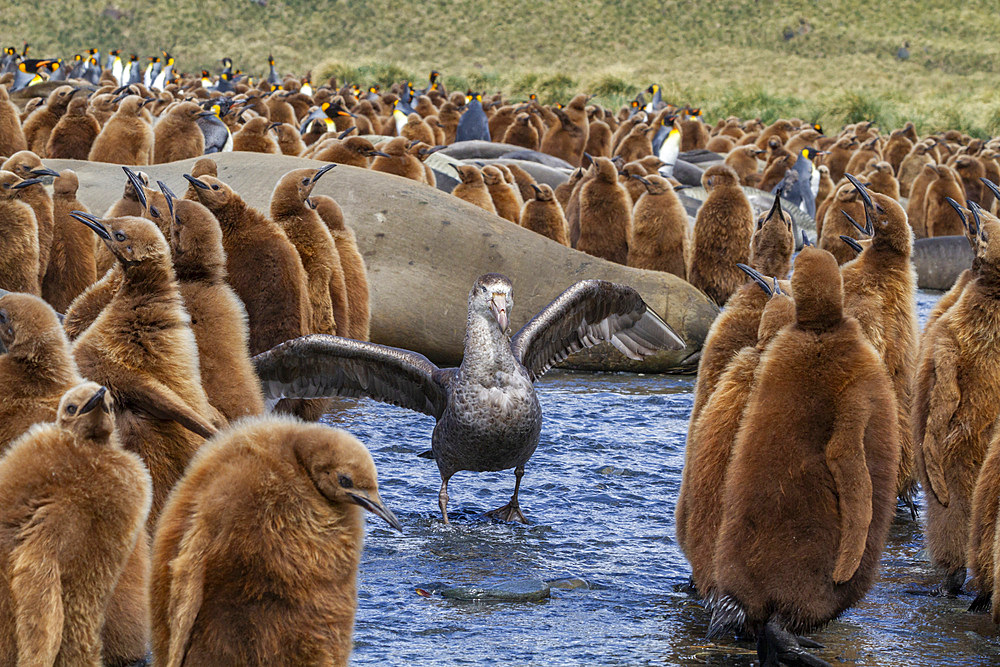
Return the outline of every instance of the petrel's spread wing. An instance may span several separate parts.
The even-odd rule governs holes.
[[[511,343],[514,354],[528,370],[534,381],[555,364],[575,352],[607,340],[629,358],[638,360],[660,349],[682,349],[685,343],[656,313],[651,310],[636,291],[630,287],[600,280],[585,280],[571,286],[527,323],[513,338]]]
[[[252,358],[267,401],[271,406],[282,398],[360,397],[364,396],[438,417],[443,413],[446,401],[445,389],[433,378],[439,368],[422,355],[406,350],[324,334],[314,334],[287,341]]]

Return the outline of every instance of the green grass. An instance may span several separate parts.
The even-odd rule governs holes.
[[[40,3],[15,0],[4,11],[4,38],[9,43],[32,42],[35,56],[70,55],[92,46],[153,54],[164,48],[175,54],[181,70],[217,69],[220,56],[233,56],[237,66],[258,76],[266,72],[266,55],[272,51],[282,71],[301,73],[311,69],[317,81],[328,76],[364,85],[410,78],[422,86],[431,68],[442,70],[448,88],[500,91],[519,99],[535,92],[545,102],[565,100],[578,91],[594,92],[603,103],[618,105],[656,81],[669,101],[702,107],[709,121],[729,115],[767,119],[795,116],[831,127],[863,118],[888,129],[912,119],[922,132],[954,127],[981,136],[1000,131],[1000,39],[1000,15],[994,2],[937,0],[808,0],[744,1],[665,0],[655,3],[625,0],[444,0],[402,3],[386,0],[269,0],[264,8],[247,0],[50,0]],[[898,61],[894,54],[905,39],[910,42],[910,60]],[[790,40],[782,38],[786,28],[797,34]],[[803,18],[812,31],[800,31]]]

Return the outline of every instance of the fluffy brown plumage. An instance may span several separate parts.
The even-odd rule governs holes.
[[[498,167],[491,165],[483,166],[482,173],[483,181],[491,197],[497,215],[515,224],[519,224],[520,208],[520,203],[514,188],[506,182],[503,174]]]
[[[37,184],[18,187],[22,183],[29,182],[8,171],[0,171],[0,220],[4,221],[0,228],[0,243],[4,250],[0,255],[0,288],[8,290],[40,295],[38,246],[38,227],[32,207],[21,200],[22,192],[28,189],[42,187]]]
[[[453,166],[461,182],[453,189],[452,194],[461,199],[492,213],[497,214],[490,192],[486,186],[482,173],[479,168],[473,165],[457,164]]]
[[[769,621],[797,634],[822,626],[859,600],[873,583],[893,512],[898,454],[896,407],[890,383],[874,349],[865,341],[855,320],[842,317],[842,286],[837,263],[830,254],[815,248],[806,248],[798,255],[792,280],[797,321],[777,334],[760,361],[758,381],[745,411],[725,483],[723,516],[714,562],[720,600],[732,600],[745,616],[745,625],[760,631]]]
[[[11,446],[0,462],[0,547],[5,555],[0,583],[0,660],[7,664],[102,665],[102,634],[107,608],[126,563],[142,536],[151,497],[149,474],[137,456],[123,450],[115,434],[110,396],[93,381],[70,388],[59,405],[56,423],[37,425]]]
[[[644,185],[646,192],[639,197],[634,206],[632,215],[633,219],[632,236],[629,246],[628,265],[638,268],[669,272],[685,280],[687,260],[690,253],[690,227],[685,210],[669,181],[656,174],[632,179]]]
[[[154,156],[153,163],[158,164],[202,156],[205,151],[204,136],[196,122],[199,116],[207,113],[195,102],[182,102],[171,107],[169,111],[161,116],[154,129]]]
[[[154,626],[153,648],[155,663],[168,667],[194,663],[255,665],[276,664],[348,664],[356,604],[356,576],[363,545],[365,507],[398,528],[398,522],[380,501],[375,466],[365,447],[350,434],[320,425],[306,425],[287,417],[249,420],[221,434],[201,451],[171,498],[154,539],[152,600]],[[271,603],[259,604],[265,596]]]
[[[53,204],[51,195],[44,187],[34,186],[19,190],[19,199],[30,206],[33,210],[37,226],[38,240],[38,282],[40,286],[46,272],[50,254],[53,234]],[[0,169],[12,172],[22,179],[31,180],[41,176],[55,176],[59,173],[45,167],[37,155],[30,151],[23,151],[13,155],[5,161]]]
[[[0,453],[34,423],[54,420],[59,402],[65,392],[80,381],[65,335],[53,309],[37,296],[21,293],[10,293],[0,297],[0,342],[7,351],[0,355],[0,392],[4,398],[0,403]]]
[[[694,230],[688,277],[690,283],[704,292],[718,304],[724,304],[729,297],[744,281],[744,275],[735,265],[747,262],[751,237],[754,230],[753,211],[747,198],[741,188],[735,171],[724,165],[715,165],[707,169],[702,175],[702,184],[710,192],[698,211]]]
[[[547,237],[565,246],[569,246],[568,233],[568,226],[562,208],[555,199],[555,195],[551,187],[545,184],[539,185],[531,184],[535,193],[535,197],[526,201],[520,213],[519,222],[520,226]]]
[[[7,155],[12,155],[17,152],[27,149],[27,143],[21,125],[18,108],[10,101],[6,86],[0,86],[0,156]]]
[[[335,303],[344,295],[346,299],[348,312],[348,337],[358,340],[370,340],[370,320],[369,287],[365,263],[357,244],[354,232],[345,222],[340,206],[330,197],[323,195],[311,195],[316,212],[326,225],[334,240],[340,261],[341,275],[333,274],[331,281],[331,295]]]
[[[270,121],[266,117],[257,116],[247,121],[240,130],[233,134],[233,151],[255,152],[271,154],[280,154],[280,149],[276,140],[271,131]]]
[[[196,343],[175,277],[166,240],[152,222],[135,216],[100,220],[92,216],[84,218],[114,253],[123,271],[122,282],[109,303],[73,344],[73,353],[81,374],[107,387],[115,399],[118,432],[124,448],[139,454],[148,466],[153,482],[153,502],[149,521],[153,525],[168,494],[203,441],[215,431],[217,413],[211,408],[202,387]]]
[[[45,155],[49,158],[86,160],[92,147],[94,141],[101,131],[101,126],[97,119],[89,110],[89,100],[82,96],[75,96],[69,103],[66,112],[59,120],[50,134],[45,150]]]
[[[79,183],[76,173],[66,168],[53,181],[53,237],[47,270],[41,286],[43,298],[59,312],[66,312],[73,300],[97,279],[93,234],[68,215],[71,210],[89,211],[76,197]]]
[[[249,334],[246,309],[226,281],[225,256],[222,244],[222,234],[217,221],[208,209],[197,202],[170,197],[168,208],[171,224],[170,244],[177,281],[186,308],[191,318],[191,325],[197,345],[202,383],[209,402],[229,421],[246,416],[264,414],[264,404],[259,381],[250,361],[248,344]]]
[[[996,420],[996,406],[1000,398],[1000,309],[1000,225],[994,220],[983,220],[984,237],[977,238],[977,273],[966,285],[957,301],[924,333],[913,388],[913,431],[917,468],[924,491],[927,521],[926,539],[931,562],[947,571],[946,588],[959,590],[964,581],[974,489]]]
[[[607,158],[595,158],[590,169],[594,177],[581,187],[579,205],[579,239],[575,247],[580,251],[624,265],[628,259],[630,238],[632,234],[632,221],[631,200],[627,192],[618,180],[618,172],[613,162]]]
[[[51,132],[65,112],[75,90],[72,86],[59,86],[50,93],[46,100],[45,105],[34,110],[23,123],[22,128],[27,145],[27,149],[38,155],[44,155]]]
[[[87,160],[98,162],[105,162],[123,165],[147,165],[153,162],[154,135],[151,127],[142,114],[143,106],[147,101],[137,95],[128,95],[120,103],[117,111],[107,122],[94,142]]]

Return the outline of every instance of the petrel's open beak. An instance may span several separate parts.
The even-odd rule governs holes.
[[[360,490],[357,490],[346,493],[354,503],[384,519],[390,526],[400,532],[404,532],[402,526],[392,511],[387,508],[381,501],[377,493],[374,493],[374,497]]]
[[[506,305],[506,294],[502,293],[494,293],[489,303],[490,310],[496,319],[502,332],[506,332],[509,323]]]

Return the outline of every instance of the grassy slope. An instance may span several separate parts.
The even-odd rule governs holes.
[[[954,127],[978,134],[1000,133],[1000,41],[1000,15],[993,2],[940,0],[783,0],[777,1],[649,0],[444,0],[404,3],[393,0],[270,0],[265,8],[246,0],[49,0],[39,3],[16,0],[4,13],[4,43],[32,42],[35,55],[70,55],[93,45],[151,54],[167,47],[183,70],[214,69],[220,56],[231,55],[239,67],[256,74],[264,72],[267,52],[273,52],[282,71],[334,74],[362,84],[408,77],[422,82],[432,66],[444,71],[448,87],[472,87],[522,96],[535,91],[545,100],[563,99],[575,91],[597,92],[606,103],[619,104],[655,80],[663,86],[666,100],[703,107],[709,120],[729,114],[770,118],[792,114],[831,125],[868,118],[890,128],[912,118],[925,131]],[[814,30],[785,41],[782,30],[797,27],[804,17]],[[910,60],[898,61],[894,54],[904,40],[910,40]]]

